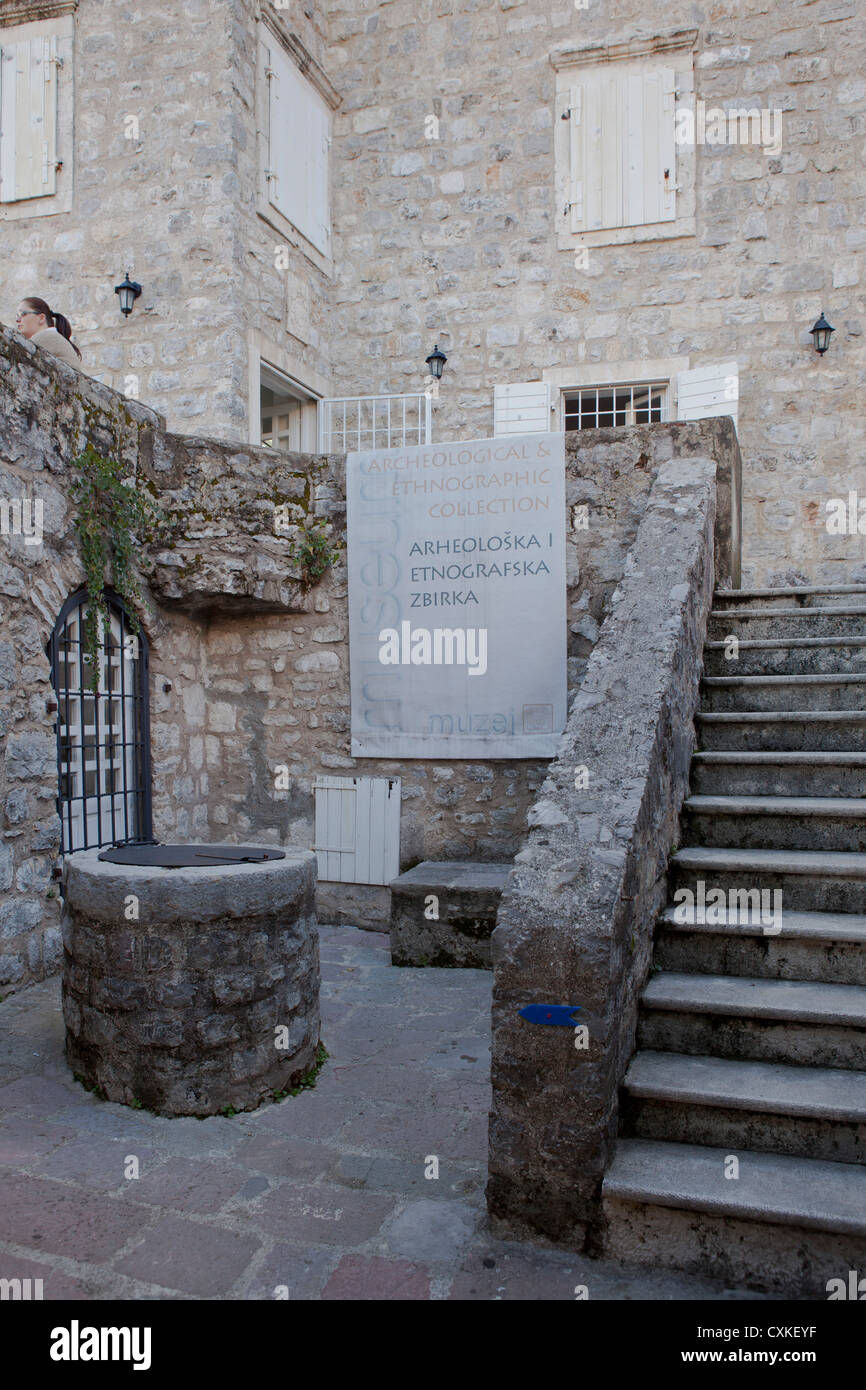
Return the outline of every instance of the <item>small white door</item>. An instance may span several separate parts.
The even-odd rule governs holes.
[[[401,779],[352,777],[348,778],[320,776],[315,783],[315,848],[318,860],[318,875],[321,880],[385,885],[399,874],[399,847]]]

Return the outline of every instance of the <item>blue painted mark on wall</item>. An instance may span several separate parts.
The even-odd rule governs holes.
[[[530,1004],[519,1011],[519,1016],[533,1023],[555,1026],[566,1026],[574,1028],[577,1024],[572,1015],[581,1011],[581,1006],[569,1005],[541,1004]]]

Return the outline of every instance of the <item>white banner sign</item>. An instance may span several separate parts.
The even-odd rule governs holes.
[[[353,756],[452,759],[553,757],[566,717],[565,435],[554,432],[350,453],[347,459],[348,559]]]

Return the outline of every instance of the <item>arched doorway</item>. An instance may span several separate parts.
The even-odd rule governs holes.
[[[62,827],[62,852],[152,838],[148,658],[148,644],[144,632],[133,633],[124,604],[113,593],[105,592],[110,622],[102,624],[97,691],[91,689],[91,663],[83,648],[84,621],[88,605],[84,588],[68,598],[59,615],[48,647],[52,678],[59,705],[57,721],[58,806]]]

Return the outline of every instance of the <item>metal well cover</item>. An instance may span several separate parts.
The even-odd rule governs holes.
[[[108,849],[98,856],[100,861],[145,867],[175,868],[180,867],[205,867],[249,863],[261,863],[286,858],[285,853],[278,849],[239,845],[185,844],[150,844],[127,844]]]

